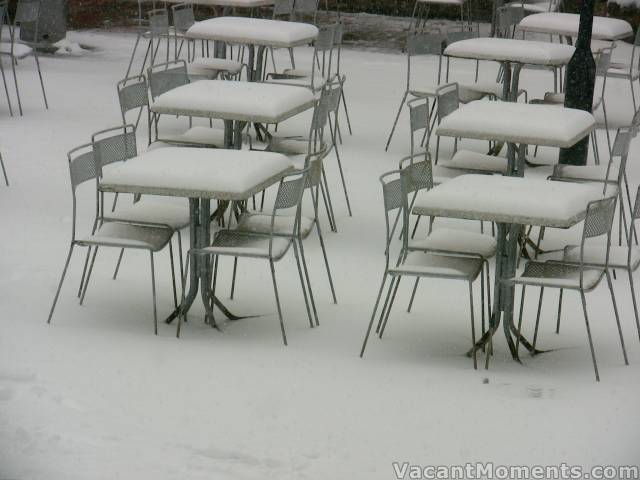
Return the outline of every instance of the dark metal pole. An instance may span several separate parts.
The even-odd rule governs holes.
[[[575,52],[567,67],[564,107],[569,108],[574,108],[591,112],[592,108],[596,69],[594,59],[590,48],[592,32],[594,5],[594,0],[583,0],[580,15],[579,33],[575,46]],[[571,147],[560,149],[559,162],[562,164],[585,165],[587,160],[589,135]]]

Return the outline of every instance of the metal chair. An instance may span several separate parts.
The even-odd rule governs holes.
[[[7,186],[9,186],[9,182],[3,159],[1,152],[0,155],[0,166],[2,170],[6,185]]]
[[[3,45],[2,29],[4,24],[8,20],[7,5],[7,0],[2,0],[0,3],[0,53],[6,49]],[[4,68],[2,63],[0,60],[0,73],[2,77],[5,92],[10,115],[13,116],[13,110],[5,74]]]
[[[459,5],[460,13],[460,22],[464,22],[464,10],[465,0],[416,0],[412,13],[410,29],[415,31],[423,29],[426,27],[426,23],[430,9],[431,3],[440,6],[446,5],[454,7]],[[469,1],[467,22],[471,22],[471,6]]]
[[[145,31],[144,29],[138,32],[125,77],[129,77],[137,49],[141,38],[148,40],[144,58],[140,70],[141,75],[143,72],[149,58],[149,65],[154,65],[159,48],[163,38],[166,39],[166,62],[169,62],[170,46],[170,39],[169,16],[167,8],[154,9],[147,12],[148,23],[149,29]]]
[[[459,280],[467,282],[469,287],[469,294],[471,321],[472,345],[475,345],[475,325],[473,301],[473,283],[482,271],[482,260],[477,258],[435,254],[422,251],[408,251],[408,211],[407,198],[408,192],[406,184],[407,176],[402,176],[401,171],[396,170],[383,174],[380,178],[383,190],[386,233],[385,268],[382,281],[359,356],[363,356],[385,285],[389,276],[391,279],[376,331],[382,337],[393,305],[400,282],[403,276]],[[402,220],[402,246],[394,267],[390,261],[390,246],[393,236],[391,232],[390,223],[392,212],[400,209]],[[478,368],[474,349],[474,368]]]
[[[524,17],[525,15],[525,11],[521,4],[508,4],[497,8],[497,24],[496,28],[498,37],[505,38],[514,38],[517,26]]]
[[[285,20],[290,20],[292,14],[294,10],[294,0],[275,0],[273,5],[272,18],[275,20],[282,17],[286,17]]]
[[[314,299],[304,251],[303,240],[307,239],[315,227],[318,235],[333,301],[333,303],[337,303],[334,286],[318,215],[319,193],[322,180],[323,160],[327,154],[325,150],[320,152],[308,155],[305,164],[308,172],[305,190],[309,191],[313,207],[313,217],[300,215],[297,220],[299,225],[292,238],[291,236],[291,226],[296,220],[296,215],[276,215],[274,226],[274,235],[280,235],[287,237],[291,237],[294,242],[298,243],[313,312],[315,317],[316,325],[320,325]],[[271,216],[260,212],[246,212],[241,215],[236,230],[250,233],[269,234]],[[231,299],[234,295],[237,267],[237,257],[234,264],[231,292]]]
[[[631,55],[628,63],[624,62],[612,62],[610,63],[607,75],[611,78],[618,78],[628,80],[632,97],[634,112],[637,110],[636,100],[633,85],[635,80],[640,80],[640,56],[639,52],[640,46],[640,30],[637,29],[632,48]]]
[[[307,169],[285,176],[280,182],[270,221],[268,234],[259,234],[233,230],[221,230],[216,233],[211,245],[204,248],[190,250],[183,280],[183,289],[186,285],[190,258],[195,255],[199,255],[212,257],[214,268],[212,283],[212,296],[215,296],[218,256],[228,256],[260,259],[269,261],[283,342],[287,345],[286,335],[276,280],[274,264],[283,258],[292,244],[310,326],[314,327],[298,251],[298,244],[293,240],[300,235],[300,210],[301,202],[307,180]],[[290,235],[282,236],[283,231],[276,227],[277,216],[281,210],[295,209],[295,220],[292,225],[287,225],[290,230]],[[184,312],[180,312],[176,335],[179,337]],[[184,303],[184,289],[182,299]]]
[[[136,129],[145,108],[147,115],[148,138],[150,145],[152,140],[151,125],[155,122],[151,121],[151,113],[149,109],[148,88],[146,77],[140,75],[121,80],[117,85],[118,95],[123,124],[127,123],[126,114],[131,111],[138,110],[135,124]],[[159,132],[157,128],[155,141],[174,145],[200,147],[224,148],[224,132],[220,129],[198,126],[188,128],[185,132]]]
[[[407,60],[406,85],[396,116],[385,147],[385,151],[387,151],[394,133],[402,110],[409,95],[414,98],[431,97],[435,97],[435,90],[440,83],[442,70],[442,52],[444,43],[447,38],[441,32],[434,33],[411,32],[407,34],[406,45]],[[416,57],[426,56],[424,55],[438,55],[438,71],[436,83],[432,85],[421,83],[420,89],[416,89],[412,87],[412,63]]]
[[[336,25],[334,32],[334,47],[336,51],[335,71],[336,71],[337,78],[341,80],[341,86],[342,90],[341,95],[341,99],[347,123],[349,134],[352,135],[352,129],[347,104],[344,89],[344,84],[346,80],[346,76],[341,73],[341,50],[343,42],[344,28],[344,24],[339,21]],[[339,129],[337,133],[340,133]]]
[[[187,66],[189,75],[198,78],[214,79],[220,77],[227,79],[235,78],[239,78],[244,64],[238,61],[224,58],[198,57],[195,56],[195,45],[191,48],[191,41],[187,39]],[[195,23],[195,18],[192,3],[182,3],[172,6],[173,21],[174,25],[173,31],[175,55],[175,60],[178,60],[185,39],[184,35],[189,28]],[[178,37],[183,38],[178,48]]]
[[[91,234],[81,236],[77,235],[77,205],[76,190],[79,185],[90,180],[95,180],[99,174],[94,158],[92,145],[88,144],[72,149],[68,154],[71,184],[72,200],[72,228],[69,249],[47,322],[50,323],[67,271],[73,251],[76,246],[94,248],[94,253],[100,247],[110,247],[143,250],[148,251],[150,255],[153,306],[154,326],[154,331],[157,336],[157,316],[154,253],[163,249],[170,241],[173,232],[165,227],[115,222],[116,221],[103,222],[100,216],[101,203],[100,198],[96,189],[96,204],[95,217]],[[95,258],[94,254],[81,295],[82,304]],[[86,266],[85,262],[85,270],[82,281],[84,281]]]
[[[533,286],[540,287],[540,295],[532,348],[536,348],[541,307],[544,289],[548,288],[576,290],[580,293],[587,332],[596,379],[599,382],[599,376],[595,353],[588,319],[585,293],[592,291],[597,287],[604,276],[606,277],[611,296],[625,364],[628,364],[627,356],[611,279],[609,269],[611,231],[616,205],[617,196],[613,196],[588,203],[581,241],[575,256],[576,262],[566,263],[559,261],[549,261],[545,262],[531,261],[526,263],[523,273],[507,281],[510,285],[522,285],[521,304],[517,330],[521,333],[523,308],[526,286]],[[587,260],[587,240],[606,235],[606,243],[603,263],[599,266],[593,266]],[[519,347],[519,339],[515,348]]]
[[[20,40],[16,36],[18,26],[26,24],[33,24],[34,38],[38,39],[38,30],[40,19],[40,0],[19,0],[17,4],[13,24],[13,28],[10,28],[10,45],[0,41],[0,54],[8,56],[11,64],[19,110],[21,117],[23,112],[16,71],[16,67],[17,61],[32,55],[35,61],[40,82],[45,106],[48,110],[48,103],[38,56],[37,51],[37,44]],[[4,71],[2,70],[3,79],[4,81]],[[8,100],[8,91],[6,91]]]
[[[293,17],[299,21],[301,17],[308,16],[312,18],[312,23],[316,24],[317,20],[317,16],[319,0],[294,0]]]
[[[267,74],[267,79],[271,82],[307,87],[314,92],[318,92],[327,82],[333,75],[332,65],[335,25],[326,25],[319,28],[319,32],[314,42],[311,69],[309,70],[293,68],[284,70],[281,74],[274,72]],[[292,66],[294,61],[292,57]]]

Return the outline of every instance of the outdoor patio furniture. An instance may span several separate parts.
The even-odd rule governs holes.
[[[519,30],[525,32],[541,33],[569,37],[578,37],[580,15],[572,13],[547,12],[526,16],[518,26]],[[591,39],[596,40],[607,40],[612,41],[626,38],[633,35],[633,30],[631,26],[627,21],[610,17],[594,16]]]
[[[7,186],[9,186],[9,182],[6,170],[1,152],[0,153],[0,166],[2,170],[6,185]]]
[[[155,64],[156,57],[163,39],[166,40],[166,57],[165,62],[169,62],[170,46],[169,14],[167,8],[160,8],[151,10],[147,13],[149,29],[147,30],[143,29],[138,32],[134,46],[127,69],[125,74],[125,78],[129,77],[139,43],[141,38],[147,40],[147,45],[139,74],[143,73],[148,60],[151,66]]]
[[[634,284],[633,274],[640,265],[640,247],[634,246],[633,237],[633,229],[629,229],[627,240],[627,246],[616,246],[610,245],[608,252],[608,260],[606,246],[590,246],[568,245],[563,248],[562,263],[575,263],[580,264],[581,260],[586,265],[590,267],[594,266],[603,268],[607,267],[614,270],[627,270],[635,319],[640,338],[640,321]],[[636,219],[640,218],[640,186],[636,193],[634,206],[631,212],[631,222],[634,224]],[[561,288],[558,309],[558,316],[556,328],[556,333],[559,333],[561,315],[562,299],[562,290]]]
[[[312,92],[318,92],[325,85],[332,75],[332,66],[334,41],[336,25],[326,25],[319,28],[318,34],[313,43],[314,47],[311,59],[311,69],[307,70],[294,68],[290,69],[286,69],[281,73],[269,73],[266,77],[269,82],[305,87],[309,88]]]
[[[183,292],[186,287],[186,277],[191,257],[212,257],[214,268],[211,294],[215,299],[218,256],[228,256],[261,259],[269,261],[279,319],[283,341],[286,347],[287,342],[275,273],[274,264],[283,258],[292,244],[307,312],[311,328],[315,327],[310,309],[298,251],[298,244],[293,239],[300,234],[300,206],[306,183],[308,169],[289,174],[280,180],[278,191],[270,219],[270,225],[268,234],[258,234],[244,231],[232,230],[221,230],[216,233],[211,244],[190,250],[187,265],[187,271],[183,280]],[[285,236],[277,234],[275,224],[279,211],[295,209],[294,220],[292,224],[287,225],[289,235]],[[177,335],[179,338],[183,314],[181,310],[177,327]],[[183,304],[185,298],[183,293]]]
[[[189,45],[194,41],[187,38],[187,62],[188,73],[192,76],[213,79],[217,78],[221,76],[225,78],[239,78],[242,70],[245,65],[239,61],[223,58],[201,57],[196,57],[196,49],[194,44],[192,49]],[[174,28],[174,39],[175,59],[178,60],[182,44],[178,49],[178,37],[180,36],[183,43],[185,39],[184,36],[188,29],[196,23],[192,3],[180,3],[171,7],[172,9]]]
[[[342,50],[344,30],[344,24],[339,20],[334,31],[334,42],[333,42],[336,53],[335,60],[335,71],[337,76],[341,81],[342,92],[341,95],[341,99],[350,135],[352,135],[352,130],[349,113],[346,100],[344,88],[344,84],[346,80],[346,75],[343,75],[341,71],[342,57]],[[340,129],[337,130],[341,139]]]
[[[521,285],[522,289],[520,313],[517,329],[518,338],[520,337],[525,290],[526,286],[540,287],[539,305],[542,301],[545,288],[576,290],[580,293],[587,332],[596,379],[600,380],[588,317],[585,293],[593,291],[605,275],[611,296],[625,364],[628,365],[628,361],[616,302],[609,270],[611,230],[616,206],[616,196],[588,202],[580,246],[576,247],[570,247],[569,251],[573,261],[569,263],[553,261],[542,262],[530,261],[525,264],[523,273],[508,280],[508,285]],[[602,265],[596,266],[587,260],[587,241],[601,236],[606,236],[606,245],[599,248],[604,248],[604,260]],[[539,307],[532,346],[535,351],[537,339],[540,315]],[[517,341],[516,346],[516,352],[519,345]]]
[[[459,7],[460,13],[460,22],[464,22],[464,7],[466,2],[468,6],[467,21],[471,23],[471,1],[465,2],[465,0],[416,0],[412,13],[410,29],[415,31],[425,29],[431,5],[444,6]]]
[[[377,330],[381,338],[384,332],[396,295],[400,283],[403,276],[419,278],[436,278],[442,280],[447,279],[465,281],[468,285],[469,293],[472,346],[476,344],[473,292],[473,283],[481,274],[483,263],[480,258],[444,255],[408,249],[408,214],[406,178],[401,176],[401,171],[397,170],[383,174],[380,178],[383,190],[386,233],[385,266],[382,282],[374,305],[374,309],[368,326],[360,353],[361,358],[363,356],[385,285],[387,281],[387,277],[391,277]],[[401,211],[402,224],[402,246],[395,265],[390,262],[390,245],[393,238],[391,232],[390,223],[392,212],[397,209]],[[474,350],[474,368],[478,368]],[[484,297],[481,304],[484,310]]]
[[[2,31],[4,23],[8,21],[7,4],[7,0],[2,0],[0,3],[0,52],[4,50],[3,44],[3,40]],[[8,109],[9,107],[10,116],[13,116],[13,110],[12,105],[5,74],[4,67],[0,60],[0,73],[2,76],[3,84],[7,101]]]
[[[640,29],[638,29],[634,39],[629,62],[611,62],[609,66],[608,75],[611,78],[616,78],[628,80],[632,97],[634,113],[637,109],[636,99],[634,91],[634,81],[640,80],[640,53],[637,52],[640,47]]]
[[[148,138],[150,143],[152,137],[150,129],[153,123],[151,120],[151,113],[149,109],[148,88],[147,82],[145,76],[135,76],[120,81],[117,86],[119,102],[123,121],[123,124],[127,124],[126,115],[129,111],[138,110],[137,118],[135,124],[137,129],[142,113],[146,109],[147,111]],[[222,148],[224,147],[224,132],[220,129],[201,126],[189,127],[185,132],[167,132],[167,131],[156,133],[156,141],[174,145],[195,146]],[[247,142],[251,145],[250,136]]]
[[[293,12],[294,4],[294,0],[274,0],[274,3],[272,13],[272,19],[276,20],[283,16],[286,17],[285,20],[290,20]]]
[[[209,246],[211,231],[211,199],[222,202],[242,202],[271,185],[277,183],[291,168],[291,162],[281,155],[267,152],[179,147],[166,147],[145,152],[104,172],[99,187],[102,192],[159,195],[188,198],[190,207],[190,241],[192,250]],[[180,313],[186,314],[196,297],[200,286],[203,303],[206,312],[205,319],[212,327],[222,328],[223,324],[213,318],[213,305],[217,306],[227,318],[236,320],[240,318],[229,311],[219,299],[210,295],[212,272],[210,262],[202,261],[196,257],[191,259],[191,269],[189,277],[189,289],[183,304],[168,317],[168,323]]]
[[[514,289],[505,282],[515,276],[520,239],[525,226],[544,226],[558,228],[569,228],[585,218],[587,203],[602,197],[601,188],[591,185],[504,176],[472,175],[462,175],[424,193],[421,197],[419,206],[415,205],[412,213],[421,215],[496,222],[497,228],[497,246],[492,315],[488,332],[477,342],[472,352],[486,347],[502,319],[504,333],[514,361],[519,359],[513,335],[520,339],[520,343],[532,353],[538,353],[526,339],[519,334],[513,322]],[[489,354],[485,364],[488,368]]]
[[[102,222],[100,216],[101,205],[97,195],[95,217],[91,234],[79,236],[76,229],[77,217],[77,207],[76,190],[79,185],[90,180],[94,180],[99,173],[94,160],[93,149],[92,145],[84,145],[71,150],[68,155],[71,183],[72,201],[72,229],[69,249],[47,322],[50,323],[67,271],[75,246],[93,248],[95,253],[99,247],[109,247],[133,249],[148,251],[150,255],[153,306],[154,326],[154,331],[157,336],[157,319],[154,253],[163,249],[168,244],[173,233],[170,229],[165,227],[115,222]],[[93,265],[92,259],[81,296],[82,304]],[[170,258],[173,266],[173,257]]]
[[[249,49],[247,62],[249,73],[249,81],[261,80],[264,67],[264,52],[266,47],[291,49],[296,47],[310,44],[318,36],[318,28],[313,25],[302,23],[263,19],[239,17],[219,17],[195,23],[186,33],[187,38],[197,39],[215,42],[222,45],[226,43],[245,46]],[[217,56],[221,56],[223,51],[221,47],[216,47]]]
[[[546,1],[532,0],[527,0],[519,1],[515,0],[505,5],[509,6],[518,7],[525,9],[524,10],[527,14],[532,13],[553,12],[557,12],[560,8],[562,4],[563,0],[550,0]]]
[[[321,151],[317,153],[309,154],[305,163],[308,170],[305,188],[310,194],[314,212],[312,217],[300,214],[297,219],[295,214],[286,215],[278,214],[273,224],[273,234],[291,239],[298,244],[311,304],[317,326],[319,321],[304,252],[303,240],[307,239],[315,228],[317,232],[322,252],[333,303],[337,303],[333,281],[318,216],[319,198],[319,193],[322,180],[323,160],[326,156],[326,151]],[[259,212],[248,211],[243,213],[238,221],[237,230],[257,234],[271,234],[271,215]],[[234,260],[234,264],[231,293],[233,299],[237,268],[237,256]],[[297,221],[299,227],[292,233],[292,225]]]
[[[40,16],[40,0],[19,0],[17,4],[12,28],[10,28],[10,44],[0,41],[0,54],[6,56],[10,59],[19,109],[20,116],[23,112],[16,70],[16,66],[17,62],[29,56],[33,56],[39,77],[45,108],[48,109],[48,104],[39,59],[35,43],[29,43],[16,38],[17,27],[24,24],[34,24],[34,30],[35,34],[34,38],[38,39],[38,27]],[[4,80],[4,71],[1,71]],[[9,100],[8,93],[6,90],[8,102]],[[1,22],[5,17],[0,17]]]
[[[224,148],[240,148],[243,137],[242,131],[247,123],[278,124],[312,107],[316,103],[313,94],[307,89],[286,85],[252,82],[209,80],[203,80],[173,89],[155,97],[150,107],[153,116],[164,114],[217,119],[223,120],[225,125],[225,137]]]
[[[509,38],[513,39],[515,36],[516,28],[525,15],[525,10],[522,5],[518,4],[514,5],[512,3],[502,6],[497,9],[497,20],[496,24],[497,36],[501,38]]]

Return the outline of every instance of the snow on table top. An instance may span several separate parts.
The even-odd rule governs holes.
[[[462,175],[446,182],[421,195],[413,209],[415,214],[478,220],[483,220],[516,224],[567,228],[572,226],[584,218],[588,202],[602,197],[602,187],[591,185],[526,178],[483,175]]]
[[[278,123],[313,106],[316,99],[309,89],[293,86],[267,83],[213,80],[201,80],[169,91],[157,97],[150,107],[153,112],[164,114],[170,114],[264,123]]]
[[[436,131],[437,135],[498,141],[555,147],[570,147],[590,133],[595,127],[595,118],[589,113],[581,110],[564,108],[552,105],[540,105],[510,102],[474,101],[462,106],[442,120]]]
[[[276,0],[190,0],[190,3],[200,5],[228,6],[232,7],[243,8],[252,8],[257,7],[274,5]],[[181,3],[185,0],[167,0],[167,3]]]
[[[230,43],[241,44],[261,45],[286,48],[307,44],[313,41],[318,35],[318,28],[313,25],[304,23],[264,19],[226,16],[214,18],[196,23],[186,32],[186,36],[190,38],[222,41]]]
[[[455,42],[446,47],[444,54],[449,56],[485,60],[505,61],[536,65],[567,65],[575,50],[573,46],[555,43],[503,38],[474,38]]]
[[[149,194],[196,198],[208,198],[222,200],[244,200],[279,180],[292,166],[291,161],[284,155],[268,152],[180,147],[169,147],[147,151],[134,158],[105,169],[100,187],[102,191]]]
[[[580,16],[578,14],[551,12],[546,12],[527,16],[519,23],[518,27],[520,30],[533,32],[555,34],[576,37],[578,34]],[[615,40],[624,38],[633,35],[633,31],[631,25],[624,20],[607,17],[595,16],[593,18],[592,38],[600,40]]]

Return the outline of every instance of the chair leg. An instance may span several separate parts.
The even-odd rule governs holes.
[[[84,286],[82,293],[80,297],[80,305],[82,305],[85,297],[92,272],[95,260],[97,254],[98,248],[97,246],[94,246],[94,249],[89,268],[86,278]]]
[[[635,94],[633,85],[633,81],[630,77],[630,86],[633,104],[634,112],[637,110]]]
[[[169,240],[169,248],[170,264],[172,280],[172,287],[174,303],[174,307],[177,309],[178,308],[177,293],[176,280],[175,269],[173,249],[172,240]]]
[[[607,279],[608,286],[610,291],[618,331],[625,365],[629,365],[627,354],[620,322],[619,314],[616,301],[610,274],[607,268],[605,272]]]
[[[125,78],[128,78],[133,62],[138,45],[140,41],[140,34],[138,34],[136,40],[129,63],[125,76]]]
[[[304,273],[307,284],[311,305],[315,320],[317,326],[319,326],[319,318],[312,289],[309,272],[308,269],[302,240],[298,238],[298,242],[300,251],[300,255],[302,263]]]
[[[123,248],[122,248],[119,255],[112,279],[115,280],[116,280],[119,270],[125,249]]]
[[[152,293],[153,306],[154,324],[154,334],[157,335],[158,331],[157,313],[156,300],[156,288],[155,275],[154,256],[153,252],[150,252],[151,273]]]
[[[472,282],[469,282],[469,290],[470,312],[471,323],[472,341],[472,347],[474,347],[476,342],[475,328],[474,307],[473,302],[474,304],[473,297],[473,289]],[[477,369],[477,357],[476,350],[477,349],[473,348],[473,357],[474,369],[478,370]]]
[[[392,296],[388,305],[382,326],[379,334],[379,338],[382,338],[387,325],[391,310],[396,297],[397,293],[402,277],[398,277],[393,292]]]
[[[183,316],[186,322],[186,313],[183,309],[185,304],[186,296],[186,285],[189,267],[191,255],[190,250],[187,254],[185,268],[181,278],[182,287],[181,300],[181,307],[178,313],[178,319],[176,333],[176,338],[180,338],[181,324],[182,326]]]
[[[558,304],[557,321],[555,334],[559,334],[561,318],[561,312],[563,297],[563,289],[560,289],[559,296]]]
[[[382,307],[376,328],[376,333],[379,334],[382,326],[385,314],[391,295],[394,286],[398,278],[399,277],[392,277],[383,306]]]
[[[287,342],[285,330],[283,320],[281,309],[276,281],[274,265],[273,260],[270,259],[269,261],[274,290],[278,313],[280,324],[283,341],[285,346],[287,346]]]
[[[80,282],[78,289],[77,296],[77,298],[80,298],[84,284],[86,274],[89,263],[91,252],[92,247],[88,247],[87,252],[85,258],[83,269]]]
[[[20,116],[22,116],[23,112],[19,90],[17,76],[15,66],[15,59],[11,56],[11,61],[12,71],[14,79],[14,83],[18,102]]]
[[[1,153],[0,154],[0,166],[2,170],[6,185],[7,186],[9,186],[9,182],[7,174],[3,160]]]
[[[583,309],[586,327],[590,349],[595,373],[596,381],[600,381],[597,364],[595,353],[593,345],[591,333],[589,325],[587,312],[586,301],[585,295],[583,291],[580,291],[581,298]]]
[[[520,306],[517,330],[518,335],[516,339],[516,353],[518,353],[521,335],[521,330],[523,318],[523,312],[525,297],[526,289],[526,285],[522,285]]]
[[[329,283],[334,304],[337,304],[337,300],[334,287],[332,276],[329,264],[325,246],[324,241],[319,224],[318,220],[316,218],[316,227],[324,260],[326,270]],[[304,262],[304,255],[303,260]]]
[[[234,256],[234,262],[233,267],[232,278],[230,294],[230,299],[234,299],[235,288],[236,276],[237,272],[238,258]]]
[[[360,356],[362,359],[372,327],[376,314],[377,310],[384,288],[386,281],[387,275],[385,271],[379,290],[378,295],[377,295],[370,321],[365,335],[361,349]]]
[[[306,309],[311,329],[314,328],[314,320],[312,316],[309,304],[309,300],[307,294],[307,290],[305,284],[306,283],[302,271],[298,249],[297,242],[295,239],[292,243],[293,243],[294,254],[300,282]]]
[[[342,90],[341,94],[341,98],[347,122],[349,133],[351,136],[352,134],[352,129],[348,109],[344,92],[344,90]]]
[[[535,328],[534,332],[533,345],[532,343],[533,349],[535,352],[536,347],[539,328],[539,323],[541,311],[541,308],[543,299],[544,287],[540,287],[540,292],[537,311]]]
[[[629,282],[630,286],[633,305],[636,324],[638,333],[640,339],[640,321],[639,317],[636,297],[632,273],[631,269],[628,269]]]
[[[393,124],[392,128],[390,133],[385,147],[385,151],[388,151],[389,146],[394,133],[403,107],[405,103],[406,99],[408,95],[408,90],[406,90],[403,96]]]
[[[1,62],[0,63],[0,73],[2,77],[4,87],[8,105],[10,113],[10,116],[13,116],[13,111],[9,92],[6,78],[4,68]]]
[[[38,56],[35,49],[34,48],[33,53],[41,85],[42,92],[45,105],[45,108],[48,109],[48,103],[42,75]]]
[[[337,227],[334,210],[332,204],[328,183],[325,171],[322,167],[322,178],[321,189],[324,201],[327,208],[327,213],[330,217],[332,225],[332,230],[337,233]]]
[[[118,198],[119,193],[115,193],[112,205],[112,207],[111,211],[114,212],[115,210]]]
[[[421,277],[416,277],[413,288],[409,303],[408,305],[407,312],[410,313],[412,308],[413,303],[417,289],[420,278]]]
[[[47,321],[48,325],[51,321],[52,317],[60,292],[65,278],[72,254],[75,244],[71,243],[63,269],[61,277],[54,298],[49,314]]]

